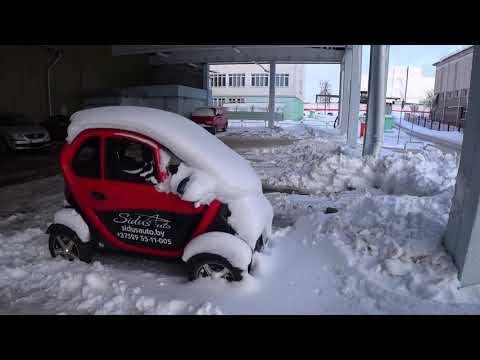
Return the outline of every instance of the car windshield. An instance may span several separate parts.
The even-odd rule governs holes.
[[[20,114],[0,114],[0,126],[6,126],[27,125],[32,125],[33,123],[31,120],[24,115]]]

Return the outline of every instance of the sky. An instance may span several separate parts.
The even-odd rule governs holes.
[[[435,76],[435,68],[432,64],[447,55],[462,48],[465,45],[391,45],[390,50],[389,65],[407,65],[421,67],[425,76]],[[332,93],[338,94],[339,78],[339,70],[340,66],[335,64],[327,64],[323,65],[315,64],[307,64],[305,67],[305,102],[315,102],[315,96],[319,91],[319,83],[323,80],[329,80],[332,87]],[[368,74],[370,50],[370,46],[363,46],[362,51],[362,75]]]

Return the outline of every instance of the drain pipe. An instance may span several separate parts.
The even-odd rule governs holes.
[[[49,116],[51,117],[53,114],[52,104],[51,85],[51,75],[52,71],[61,58],[62,58],[63,54],[62,50],[57,50],[55,59],[53,61],[48,67],[47,74],[47,84],[48,100]]]

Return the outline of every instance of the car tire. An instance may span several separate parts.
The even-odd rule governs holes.
[[[74,231],[67,227],[62,225],[57,224],[48,232],[50,233],[49,242],[49,250],[52,257],[60,256],[70,261],[77,259],[84,262],[89,263],[92,261],[93,255],[93,248],[90,242],[86,243],[82,242]]]
[[[221,256],[215,254],[203,253],[194,256],[187,261],[188,273],[188,279],[191,281],[201,278],[209,278],[214,279],[223,278],[229,282],[242,280],[242,270],[232,266],[228,260]]]

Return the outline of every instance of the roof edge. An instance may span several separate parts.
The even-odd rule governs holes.
[[[436,62],[431,65],[436,66],[437,66],[445,62],[455,56],[462,53],[463,52],[468,52],[471,50],[473,50],[473,46],[475,45],[469,45],[465,47],[456,51],[441,58]]]

